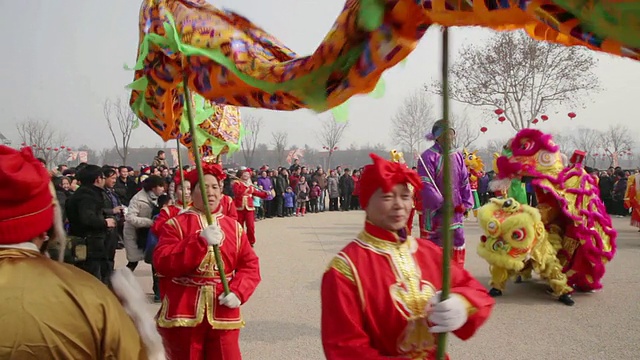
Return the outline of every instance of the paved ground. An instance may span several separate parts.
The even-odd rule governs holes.
[[[617,256],[607,268],[604,291],[598,294],[575,295],[575,307],[567,307],[549,298],[542,283],[510,284],[505,295],[499,299],[490,319],[474,338],[465,343],[453,338],[449,347],[452,359],[499,360],[557,359],[568,360],[615,360],[640,359],[640,237],[640,233],[629,226],[627,219],[614,219],[619,235]],[[345,245],[362,228],[363,212],[313,214],[302,218],[271,219],[257,223],[258,242],[256,250],[261,259],[262,281],[255,294],[243,308],[247,326],[242,331],[241,342],[244,358],[248,360],[307,360],[324,359],[319,334],[320,304],[319,295],[320,279],[331,257]],[[479,226],[472,220],[466,224],[468,244],[467,267],[483,284],[489,281],[488,266],[474,251],[479,238]],[[136,274],[146,289],[151,289],[150,268],[147,264],[136,270]],[[117,265],[124,266],[124,253],[119,252]],[[155,312],[158,306],[150,304],[150,311]]]

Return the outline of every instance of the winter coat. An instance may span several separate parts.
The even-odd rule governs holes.
[[[136,184],[135,180],[131,177],[127,177],[125,182],[119,177],[118,177],[114,186],[114,190],[117,195],[119,199],[121,204],[128,206],[132,197],[137,193],[138,184]]]
[[[315,174],[312,179],[316,181],[322,190],[326,189],[327,187],[327,178],[326,174],[322,174],[322,175],[319,174]]]
[[[310,191],[310,187],[308,183],[306,182],[299,182],[296,187],[296,196],[297,202],[304,202],[309,200]]]
[[[287,192],[283,195],[284,199],[284,207],[287,208],[293,208],[294,206],[295,198],[295,194],[292,192]]]
[[[85,238],[87,242],[87,260],[107,260],[107,254],[106,243],[108,230],[103,210],[104,204],[103,189],[97,187],[93,185],[84,185],[79,187],[71,197],[66,202],[66,213],[69,223],[69,235]]]
[[[340,196],[339,187],[339,180],[337,176],[329,176],[327,179],[327,186],[329,198],[337,198]]]
[[[123,233],[123,239],[126,251],[127,259],[130,262],[140,261],[144,259],[144,249],[138,245],[138,229],[144,229],[149,228],[154,224],[152,219],[154,211],[157,206],[156,200],[152,199],[146,191],[141,190],[132,198],[126,215]]]
[[[348,194],[352,194],[354,190],[354,181],[351,175],[342,174],[344,175],[340,177],[339,181],[339,185],[340,195],[344,196]]]
[[[268,193],[268,195],[266,199],[268,201],[273,199],[272,192],[272,191],[274,187],[273,185],[270,177],[259,177],[257,180],[257,184],[258,186],[262,186],[263,190]]]
[[[312,186],[310,193],[310,199],[316,199],[320,197],[321,195],[322,190],[319,185],[314,185],[316,186]]]

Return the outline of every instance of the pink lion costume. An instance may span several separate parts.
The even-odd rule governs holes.
[[[597,181],[585,171],[580,163],[574,164],[565,168],[558,147],[553,141],[552,136],[535,129],[523,129],[517,133],[510,145],[511,155],[498,157],[497,164],[500,178],[517,178],[528,177],[532,179],[539,205],[537,207],[542,215],[542,219],[549,234],[549,240],[558,250],[558,257],[568,278],[568,284],[577,291],[586,292],[602,289],[601,280],[605,272],[605,264],[613,259],[616,249],[616,241],[617,233],[612,226],[612,222],[600,197]]]

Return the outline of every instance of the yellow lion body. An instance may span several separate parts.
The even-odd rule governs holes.
[[[541,214],[536,208],[521,204],[512,198],[504,199],[493,199],[478,210],[479,223],[485,234],[477,250],[478,254],[490,264],[491,281],[490,286],[504,292],[507,280],[518,275],[524,278],[530,278],[532,269],[548,282],[556,297],[570,293],[574,290],[567,284],[567,277],[562,271],[562,266],[557,256],[558,246],[556,239],[551,239],[545,229]]]

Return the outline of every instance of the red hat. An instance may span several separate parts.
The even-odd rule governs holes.
[[[212,175],[220,181],[226,179],[226,175],[220,165],[215,163],[202,162],[203,171],[203,175]],[[196,168],[186,174],[185,179],[189,181],[191,186],[191,190],[194,190],[195,186],[198,182],[198,172]]]
[[[182,176],[184,177],[185,181],[189,181],[188,175],[187,172],[183,171],[184,170],[179,170],[175,175],[173,181],[174,181],[174,185],[176,188],[181,185],[182,182],[181,173],[183,174]]]
[[[416,189],[420,189],[422,185],[418,174],[412,170],[405,164],[398,163],[389,161],[371,152],[370,156],[374,163],[365,166],[360,179],[360,203],[362,208],[366,210],[369,200],[374,192],[381,188],[384,193],[390,192],[395,185],[400,184],[412,184]]]
[[[53,189],[47,169],[34,156],[30,147],[23,148],[19,151],[6,146],[0,146],[0,244],[15,244],[32,240],[37,236],[47,231],[52,227],[54,219],[54,204]]]

